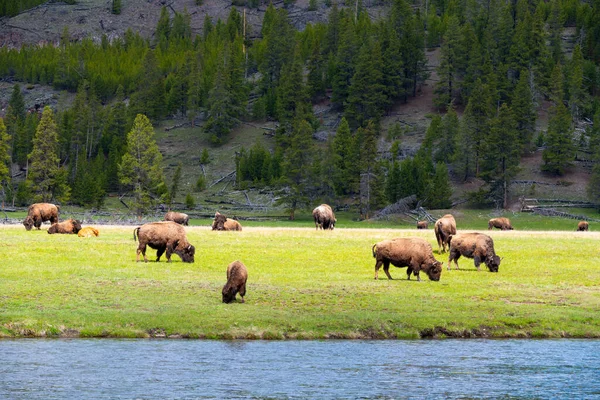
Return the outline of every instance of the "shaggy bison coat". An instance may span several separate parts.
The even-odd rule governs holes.
[[[493,239],[487,235],[479,233],[462,233],[457,235],[451,236],[450,241],[450,253],[448,263],[448,270],[450,270],[451,261],[454,261],[457,270],[458,266],[457,260],[462,256],[474,259],[474,264],[479,272],[482,261],[487,266],[490,272],[497,272],[501,261],[501,258],[495,254]]]
[[[147,262],[146,251],[146,245],[157,250],[157,257],[156,261],[159,262],[161,255],[166,252],[167,262],[170,262],[172,253],[179,255],[183,262],[194,263],[195,247],[187,241],[185,229],[180,225],[171,221],[162,221],[156,222],[148,223],[134,229],[134,240],[139,240],[136,261],[139,261],[140,252],[144,257],[144,261]]]
[[[48,234],[77,234],[82,228],[80,222],[77,220],[69,219],[62,222],[52,224],[48,229]]]
[[[84,228],[83,228],[78,232],[78,236],[81,237],[95,237],[99,236],[99,230],[93,227],[86,227]]]
[[[578,223],[577,230],[578,231],[588,231],[589,229],[589,223],[586,221],[581,221]]]
[[[428,222],[426,221],[418,221],[417,224],[417,229],[427,229],[428,227]]]
[[[446,251],[446,246],[449,245],[449,240],[450,236],[456,234],[456,222],[454,218],[451,214],[447,214],[442,217],[436,221],[434,228],[435,234],[437,241],[439,249],[440,254]]]
[[[172,221],[185,226],[188,226],[189,221],[189,217],[187,214],[178,212],[170,212],[172,211],[165,213],[164,221]]]
[[[56,205],[49,203],[36,203],[29,206],[28,210],[28,214],[23,223],[23,224],[28,232],[34,226],[39,230],[43,222],[48,221],[52,224],[59,223],[59,216],[58,216],[60,207]]]
[[[241,297],[241,302],[244,303],[244,297],[246,293],[246,285],[248,274],[246,266],[241,261],[235,261],[227,266],[227,281],[222,290],[222,303],[230,303],[234,301],[238,292]]]
[[[503,230],[513,230],[513,228],[511,224],[509,219],[504,217],[499,217],[501,218],[493,218],[489,220],[488,225],[488,229],[491,230],[493,229],[491,228],[495,228]]]
[[[214,218],[212,226],[212,230],[225,231],[242,231],[242,226],[238,221],[228,218],[222,214],[217,211]]]
[[[383,269],[389,280],[392,279],[389,270],[390,263],[397,267],[407,267],[407,278],[409,281],[412,272],[420,282],[419,272],[424,271],[432,281],[439,281],[442,270],[442,262],[438,261],[434,258],[431,245],[423,239],[419,238],[395,238],[397,239],[384,240],[372,246],[373,257],[376,258],[375,271],[375,279],[378,279],[378,270],[383,264]]]
[[[333,230],[336,222],[335,214],[330,206],[326,204],[322,204],[315,208],[312,213],[315,224],[317,230],[320,228],[324,230]]]

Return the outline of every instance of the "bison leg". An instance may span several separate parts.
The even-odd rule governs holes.
[[[476,267],[478,272],[480,271],[481,258],[479,256],[475,256],[474,259],[474,263]]]
[[[384,264],[383,269],[389,280],[391,280],[393,279],[390,274],[389,271],[390,262],[388,261],[384,261]]]
[[[407,270],[407,280],[410,280],[411,273],[413,273],[413,269],[410,267],[408,267]],[[415,276],[419,276],[418,275],[415,271]]]
[[[449,260],[448,261],[447,270],[451,270],[451,261],[453,260],[455,264],[455,266],[457,270],[459,269],[457,261],[460,257],[461,256],[460,252],[454,250],[450,250]]]
[[[140,244],[137,250],[136,255],[136,261],[138,262],[141,260],[139,259],[140,251],[143,255],[145,263],[146,262],[148,261],[146,255],[146,245],[142,245]]]
[[[36,227],[39,231],[42,224],[42,220],[40,219],[35,219],[34,224],[35,228]]]
[[[378,278],[378,271],[382,265],[384,263],[380,260],[377,260],[375,266],[375,275],[374,279],[377,280]]]
[[[157,250],[157,255],[156,262],[159,262],[160,258],[164,253],[165,251],[165,247],[159,247]]]
[[[245,302],[244,297],[246,293],[246,285],[244,282],[241,287],[239,291],[239,293],[241,297],[241,302],[243,303]]]

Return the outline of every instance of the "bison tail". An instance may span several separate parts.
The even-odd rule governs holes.
[[[374,244],[372,247],[372,254],[375,259],[376,257],[376,252],[375,247],[376,249],[377,244]]]
[[[138,237],[139,235],[139,231],[140,227],[136,227],[138,228],[134,228],[133,233],[133,238],[135,242],[137,239],[136,234],[136,232]]]

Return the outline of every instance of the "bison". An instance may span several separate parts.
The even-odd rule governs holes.
[[[375,279],[378,279],[378,271],[382,264],[383,269],[389,280],[392,279],[389,270],[390,263],[397,267],[407,267],[407,278],[409,281],[412,272],[420,282],[419,272],[422,270],[427,274],[430,280],[439,281],[442,270],[442,262],[436,260],[433,254],[431,245],[423,239],[419,238],[395,238],[397,239],[384,240],[372,246],[373,257],[376,258],[375,271]]]
[[[589,223],[586,221],[581,221],[578,223],[577,230],[578,231],[588,231],[589,229]]]
[[[417,224],[417,229],[427,229],[428,227],[428,222],[426,221],[418,221]]]
[[[487,235],[479,233],[462,233],[450,237],[450,253],[448,263],[448,270],[450,270],[451,261],[454,261],[457,270],[458,266],[457,260],[462,256],[474,259],[474,264],[479,272],[481,262],[485,263],[490,272],[497,272],[501,261],[501,258],[495,254],[493,239]]]
[[[59,216],[58,216],[60,208],[59,206],[49,203],[36,203],[29,206],[28,210],[28,214],[23,223],[27,231],[31,230],[34,225],[38,230],[39,230],[43,222],[48,221],[52,224],[59,223]]]
[[[315,224],[317,230],[320,228],[324,230],[333,230],[336,222],[336,218],[332,209],[328,204],[322,204],[315,208],[312,213]]]
[[[440,254],[446,251],[446,244],[449,248],[449,237],[456,234],[456,223],[454,218],[451,214],[447,214],[442,217],[436,221],[434,228],[435,234],[437,241],[439,249],[438,253]]]
[[[146,251],[146,245],[157,250],[157,257],[156,262],[159,262],[161,256],[166,251],[167,262],[171,262],[171,254],[175,253],[180,256],[183,262],[194,263],[195,247],[187,241],[185,229],[180,225],[172,221],[161,221],[157,222],[148,223],[134,229],[133,234],[134,240],[139,240],[136,261],[139,261],[139,256],[141,252],[144,257],[144,261],[147,262]]]
[[[48,229],[48,234],[77,234],[82,229],[81,224],[78,220],[70,219],[61,222],[52,224]]]
[[[488,225],[488,229],[492,231],[492,228],[497,228],[503,230],[513,230],[513,228],[511,224],[509,219],[504,217],[499,217],[501,218],[493,218],[489,220]]]
[[[170,211],[165,214],[164,221],[172,221],[185,226],[188,226],[189,221],[189,217],[186,213],[174,212]]]
[[[99,235],[99,230],[93,227],[84,227],[86,228],[82,228],[78,233],[78,236],[81,237],[98,237]]]
[[[241,261],[235,261],[227,266],[227,281],[222,290],[222,303],[230,303],[234,301],[238,292],[241,297],[241,302],[244,303],[244,297],[246,293],[246,284],[248,276],[248,272],[246,267]]]
[[[225,231],[242,231],[242,226],[238,221],[228,218],[223,214],[222,214],[217,211],[214,218],[212,226],[212,230]]]

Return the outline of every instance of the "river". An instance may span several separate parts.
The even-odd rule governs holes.
[[[517,399],[571,399],[600,398],[600,340],[511,340],[317,341],[217,341],[195,340],[45,339],[0,340],[0,399],[220,399],[229,398],[310,399],[375,399],[418,398],[481,399],[486,398]]]

